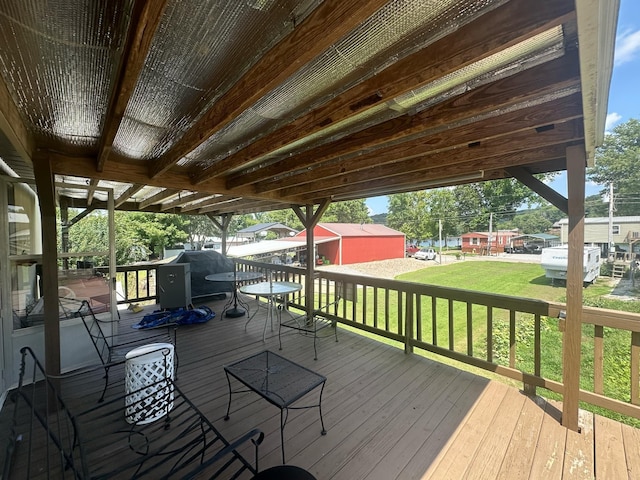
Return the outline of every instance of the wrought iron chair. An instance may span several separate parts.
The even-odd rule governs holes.
[[[67,375],[48,377],[43,367],[29,347],[24,347],[18,388],[10,397],[15,401],[2,478],[71,478],[75,479],[148,478],[193,478],[200,475],[210,478],[237,478],[241,475],[255,475],[258,471],[258,448],[264,437],[263,433],[254,429],[232,442],[227,441],[213,425],[170,379],[163,379],[158,388],[147,398],[144,389],[117,395],[87,409],[74,411],[69,407],[74,399],[63,399],[56,384],[70,380]],[[140,421],[140,417],[133,423],[126,422],[131,409],[143,414],[150,401],[155,402],[169,399],[171,404],[164,415],[151,422]],[[253,446],[255,460],[250,462],[238,452]]]
[[[135,330],[125,333],[117,331],[119,326],[119,321],[104,321],[97,318],[89,304],[85,299],[76,313],[82,320],[103,366],[105,374],[105,383],[99,402],[103,401],[109,382],[109,370],[113,365],[124,360],[127,353],[134,348],[149,343],[170,343],[174,345],[176,359],[175,370],[177,375],[178,356],[177,349],[177,328],[175,324],[163,326],[150,330]],[[105,334],[103,327],[109,327],[110,334]]]

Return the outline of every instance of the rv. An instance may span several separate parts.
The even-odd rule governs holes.
[[[552,283],[557,279],[566,281],[568,260],[568,246],[561,246],[551,247],[542,249],[541,258],[541,265],[545,272],[545,276],[552,279]],[[597,247],[589,247],[585,246],[583,258],[583,281],[585,285],[593,283],[599,275],[600,265],[600,249]]]

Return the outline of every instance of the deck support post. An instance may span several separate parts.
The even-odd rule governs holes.
[[[233,214],[227,213],[221,215],[221,222],[212,214],[206,213],[207,216],[221,232],[221,250],[222,254],[226,256],[227,252],[227,238],[228,228],[233,217]]]
[[[300,206],[293,206],[292,209],[303,225],[306,231],[306,246],[307,252],[305,281],[305,303],[307,319],[312,319],[314,308],[314,281],[315,259],[315,252],[314,229],[322,216],[332,201],[328,199],[320,203],[314,214],[313,205],[305,205],[304,212]]]
[[[44,325],[45,368],[48,375],[60,375],[61,369],[61,361],[60,328],[58,300],[57,234],[55,187],[55,178],[48,155],[44,152],[39,151],[34,154],[33,159],[34,172],[41,215],[42,235],[42,277]],[[56,401],[51,401],[49,405],[56,405]]]
[[[584,146],[571,146],[566,149],[568,189],[568,221],[569,225],[568,242],[568,261],[566,283],[566,320],[563,341],[563,382],[564,388],[563,401],[562,424],[573,431],[579,431],[578,419],[581,361],[581,341],[583,292],[584,212],[586,157]]]

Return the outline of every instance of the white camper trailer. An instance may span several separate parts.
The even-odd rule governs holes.
[[[545,276],[554,280],[558,279],[566,281],[568,260],[568,246],[561,246],[551,247],[542,249],[541,260],[541,265],[545,272]],[[600,265],[600,249],[597,247],[589,247],[585,246],[583,260],[583,274],[584,272],[583,283],[588,284],[593,283],[599,275]]]

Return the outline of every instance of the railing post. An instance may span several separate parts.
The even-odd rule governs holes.
[[[581,367],[581,348],[583,280],[584,224],[584,212],[586,157],[586,153],[583,146],[571,146],[566,149],[567,164],[568,206],[569,233],[568,238],[568,262],[566,282],[566,318],[565,331],[563,337],[563,382],[564,386],[562,412],[562,424],[574,432],[579,430],[578,420]]]
[[[404,349],[407,354],[413,353],[413,327],[414,323],[413,318],[413,294],[410,292],[406,292],[405,311],[405,342]]]

